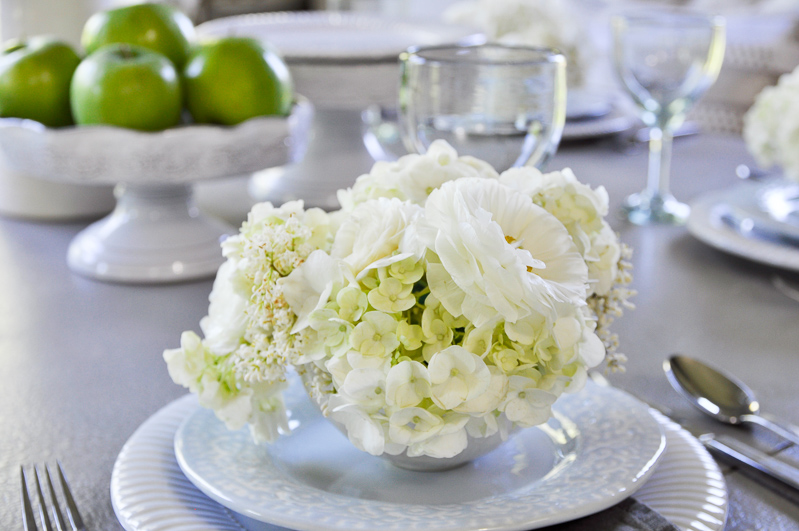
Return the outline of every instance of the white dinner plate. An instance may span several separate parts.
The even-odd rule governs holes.
[[[647,407],[622,391],[589,382],[581,392],[562,396],[553,407],[555,417],[544,427],[521,431],[494,451],[462,467],[444,472],[428,473],[403,470],[378,457],[359,451],[328,421],[323,418],[297,382],[285,399],[292,413],[293,433],[269,445],[253,445],[248,430],[229,431],[209,409],[196,410],[178,430],[175,439],[176,458],[185,475],[205,494],[235,512],[263,522],[298,530],[423,530],[534,529],[586,516],[611,506],[634,493],[653,472],[666,444],[658,422],[651,416]]]
[[[112,503],[119,521],[127,531],[169,531],[202,529],[206,531],[242,531],[242,516],[234,514],[199,491],[180,470],[174,452],[175,430],[199,408],[194,395],[188,395],[167,405],[143,423],[123,447],[114,466],[111,484]],[[656,412],[651,412],[665,431],[667,447],[655,472],[634,496],[660,513],[684,531],[719,531],[723,528],[727,512],[727,493],[724,479],[715,462],[696,439],[686,431]],[[266,524],[261,529],[275,531],[281,528]]]
[[[756,262],[792,271],[799,271],[799,245],[782,244],[772,239],[759,238],[753,233],[745,235],[724,221],[724,217],[732,212],[739,216],[738,212],[743,212],[756,224],[762,224],[768,231],[776,228],[775,219],[768,223],[764,213],[757,214],[754,205],[765,185],[756,183],[745,183],[735,187],[705,194],[691,203],[691,212],[687,225],[689,232],[699,240],[719,250]],[[786,236],[796,236],[787,232]]]
[[[261,38],[274,44],[288,62],[307,61],[327,62],[332,61],[364,62],[389,60],[396,62],[399,54],[414,45],[433,45],[456,41],[475,34],[474,29],[438,22],[404,21],[372,14],[323,11],[297,11],[240,15],[215,19],[199,25],[197,29],[202,35],[241,35]]]

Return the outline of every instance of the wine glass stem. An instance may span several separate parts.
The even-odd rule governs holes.
[[[665,197],[670,195],[669,186],[672,145],[673,135],[669,129],[654,126],[650,129],[649,138],[649,161],[647,187],[648,192],[651,197]]]

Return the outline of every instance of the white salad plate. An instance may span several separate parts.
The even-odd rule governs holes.
[[[267,446],[254,445],[247,430],[229,431],[209,409],[198,410],[176,431],[175,451],[180,468],[201,491],[236,513],[255,520],[298,530],[423,530],[534,529],[582,517],[611,506],[635,492],[653,472],[666,444],[659,425],[645,406],[620,390],[589,383],[583,392],[561,397],[553,408],[555,416],[544,428],[523,430],[494,451],[466,465],[449,471],[430,473],[402,470],[379,458],[360,452],[328,421],[320,415],[299,385],[286,401],[295,425],[292,435]]]
[[[361,109],[371,104],[395,105],[398,97],[399,74],[398,55],[411,46],[451,43],[467,39],[482,40],[471,28],[435,22],[403,21],[369,14],[316,11],[298,11],[241,15],[216,19],[200,24],[197,29],[201,36],[235,35],[255,37],[270,42],[283,56],[292,74],[296,90],[306,96],[319,108],[334,108]]]
[[[778,220],[770,216],[759,206],[763,195],[774,189],[775,183],[745,183],[735,187],[708,193],[695,200],[691,205],[691,212],[687,225],[689,232],[699,240],[721,251],[759,263],[792,271],[799,271],[799,227]]]
[[[254,508],[238,507],[242,514],[227,508],[252,495],[245,492],[254,486],[259,493],[254,506],[262,505],[265,484],[256,479],[253,486],[241,481],[241,469],[210,473],[213,477],[227,476],[221,492],[213,493],[223,505],[204,495],[180,470],[175,450],[175,440],[208,449],[205,457],[229,461],[236,450],[226,447],[230,441],[249,448],[235,458],[241,465],[258,468],[270,460],[286,479],[271,486],[290,498],[279,503],[303,507],[301,512],[290,514],[276,523],[285,525],[295,520],[296,529],[329,529],[334,520],[351,523],[351,528],[408,528],[411,521],[424,526],[432,507],[438,508],[465,530],[464,519],[479,521],[500,518],[485,496],[492,490],[498,507],[503,507],[506,518],[495,529],[519,528],[515,511],[529,512],[527,495],[577,470],[587,454],[595,454],[610,477],[573,477],[567,487],[535,498],[537,502],[558,497],[566,509],[549,508],[549,521],[563,521],[600,510],[636,492],[635,497],[653,507],[679,527],[691,531],[720,531],[726,518],[727,502],[725,482],[714,461],[689,433],[656,413],[649,414],[644,406],[621,391],[590,386],[590,391],[596,398],[587,401],[596,413],[608,408],[617,412],[611,419],[585,410],[572,419],[560,412],[561,429],[531,429],[471,465],[446,473],[412,473],[394,469],[382,460],[359,452],[312,409],[304,395],[295,391],[286,399],[292,409],[292,420],[299,423],[294,434],[273,446],[253,446],[246,431],[227,432],[209,411],[200,409],[192,394],[172,402],[147,420],[125,444],[114,466],[111,485],[112,504],[122,525],[127,531],[199,529],[210,531],[277,530],[282,528],[255,519]],[[591,446],[581,430],[598,430],[600,426],[618,437],[617,430],[630,429],[641,438],[645,450],[634,449],[634,445],[602,436],[604,447]],[[561,448],[549,437],[565,435],[572,438],[565,454],[548,453],[544,461],[518,446],[533,442]],[[477,492],[464,493],[464,487],[450,484],[478,474],[483,478]],[[637,459],[649,454],[639,473],[625,478],[631,469],[627,458],[634,454]],[[369,469],[381,475],[364,480],[381,488],[368,491],[368,485],[350,483]],[[664,430],[667,447],[656,470],[653,463],[663,445],[658,425]],[[417,479],[412,488],[406,483],[393,483],[390,490],[385,483],[405,476]],[[196,437],[189,432],[205,423],[213,433]],[[605,481],[627,484],[621,492],[609,493]],[[400,503],[380,501],[385,496],[417,499]],[[326,514],[320,514],[319,500],[335,503]],[[185,467],[190,450],[185,446],[177,450]],[[573,497],[590,505],[585,509],[574,509]],[[585,400],[578,395],[565,397],[576,403]],[[489,513],[469,513],[480,506]],[[430,500],[420,499],[431,492],[438,493]],[[273,457],[279,454],[286,461],[274,462]],[[522,527],[530,529],[543,525],[534,523]],[[214,447],[211,441],[216,439],[223,447]],[[501,464],[505,472],[490,469]],[[343,461],[330,464],[333,456]],[[470,501],[454,499],[466,495]],[[384,520],[387,511],[395,516]],[[308,454],[309,444],[316,450]]]

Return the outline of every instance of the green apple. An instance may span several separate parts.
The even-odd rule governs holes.
[[[192,22],[184,13],[166,4],[143,3],[97,12],[88,19],[84,26],[80,41],[88,55],[103,46],[114,43],[123,43],[141,46],[158,52],[166,56],[180,69],[184,65],[195,37],[195,29]]]
[[[4,53],[0,58],[0,116],[24,118],[37,121],[49,127],[59,127],[71,125],[73,121],[70,109],[69,90],[71,79],[80,59],[74,49],[64,42],[44,37],[38,37],[6,44]]]
[[[182,91],[179,75],[173,64],[165,56],[142,47],[120,44],[113,44],[101,48],[83,60],[75,71],[70,88],[70,99],[75,120],[78,125],[103,124],[148,131],[156,131],[175,126],[180,122],[182,109]]]
[[[287,115],[291,109],[293,98],[292,80],[288,68],[280,56],[268,45],[254,38],[229,36],[203,42],[193,50],[183,71],[186,106],[195,122],[234,125],[257,116],[272,115]]]

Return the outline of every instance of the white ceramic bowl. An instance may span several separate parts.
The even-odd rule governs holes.
[[[205,125],[187,125],[156,132],[145,132],[109,126],[81,126],[52,129],[34,121],[12,118],[0,118],[0,145],[8,165],[16,170],[50,180],[83,184],[118,184],[156,185],[186,183],[244,174],[279,165],[301,158],[305,151],[314,108],[302,97],[289,117],[257,117],[233,127]]]

